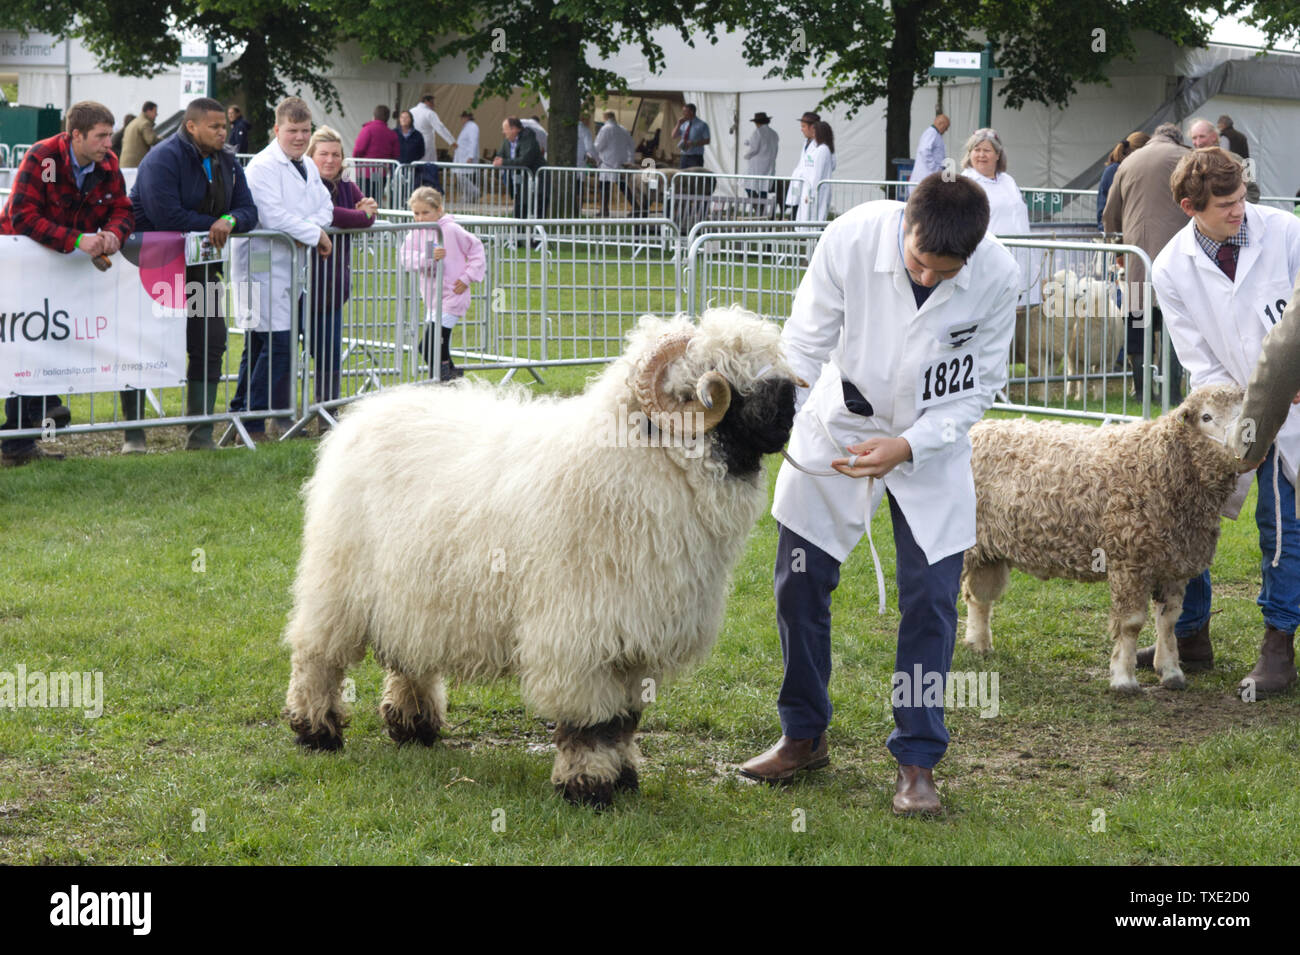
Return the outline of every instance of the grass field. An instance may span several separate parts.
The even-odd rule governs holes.
[[[568,806],[551,793],[549,735],[540,719],[524,711],[514,684],[452,686],[448,738],[433,749],[394,746],[376,714],[382,673],[370,658],[352,672],[357,696],[345,751],[331,756],[299,752],[279,716],[290,666],[281,641],[302,521],[298,489],[312,467],[314,440],[248,450],[79,458],[0,474],[5,585],[0,596],[0,672],[101,671],[104,713],[92,719],[80,709],[0,708],[0,863],[1283,863],[1300,861],[1300,797],[1294,784],[1300,760],[1300,701],[1295,694],[1246,705],[1231,690],[1253,662],[1262,623],[1254,603],[1259,574],[1253,520],[1228,524],[1214,565],[1216,670],[1191,676],[1185,693],[1160,690],[1149,673],[1137,698],[1116,698],[1106,688],[1105,587],[1016,576],[994,619],[995,651],[983,661],[959,645],[952,669],[999,674],[998,715],[985,719],[975,707],[949,710],[952,747],[937,773],[947,812],[937,820],[901,820],[889,814],[893,762],[884,748],[897,617],[889,520],[879,513],[873,527],[889,584],[889,612],[876,614],[874,576],[864,547],[847,562],[836,600],[831,767],[786,790],[742,784],[734,768],[777,738],[775,698],[782,670],[770,589],[775,523],[765,515],[736,570],[725,625],[709,661],[662,691],[643,722],[643,790],[602,815]],[[550,372],[550,387],[576,388],[587,369]]]

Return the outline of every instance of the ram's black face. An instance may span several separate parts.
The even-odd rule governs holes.
[[[752,475],[760,469],[762,455],[779,452],[787,443],[792,429],[795,411],[795,384],[791,378],[773,377],[761,380],[753,391],[744,396],[733,390],[729,408],[723,419],[712,431],[714,455],[726,465],[729,476],[744,477]]]

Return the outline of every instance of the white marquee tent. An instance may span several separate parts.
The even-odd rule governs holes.
[[[1300,169],[1285,159],[1300,152],[1300,54],[1276,53],[1257,59],[1255,48],[1215,44],[1199,50],[1181,50],[1155,35],[1142,35],[1136,60],[1116,60],[1110,69],[1110,85],[1080,86],[1066,110],[1033,106],[1008,111],[995,97],[993,121],[1007,148],[1011,172],[1023,186],[1093,186],[1100,171],[1097,163],[1121,137],[1147,123],[1229,113],[1250,141],[1264,195],[1291,195],[1300,185]],[[795,80],[765,79],[766,70],[743,64],[744,34],[725,34],[715,46],[702,37],[692,49],[671,29],[657,36],[666,54],[664,69],[651,74],[638,50],[628,47],[601,64],[627,78],[632,95],[662,95],[696,104],[713,131],[705,165],[718,172],[744,171],[743,142],[754,129],[750,119],[756,111],[768,112],[781,139],[777,174],[790,172],[801,144],[797,116],[817,106],[824,84],[814,75]],[[45,54],[7,57],[0,41],[0,75],[17,73],[20,104],[42,105],[94,97],[120,114],[135,112],[145,99],[157,100],[164,116],[181,104],[179,72],[171,71],[150,79],[104,75],[90,54],[74,41],[69,50],[47,38]],[[342,48],[329,75],[339,89],[344,112],[315,111],[350,140],[378,102],[411,105],[425,89],[437,92],[439,113],[454,131],[480,77],[462,61],[442,64],[432,73],[403,76],[399,65],[378,61],[364,63],[355,48]],[[824,114],[836,132],[838,179],[879,179],[886,166],[884,101],[878,101],[847,120],[843,109]],[[978,85],[972,80],[952,80],[943,87],[943,104],[953,123],[946,140],[949,155],[959,159],[964,137],[978,122]],[[934,114],[939,86],[933,83],[916,92],[910,124],[913,144]],[[493,124],[482,116],[484,147],[496,146]]]

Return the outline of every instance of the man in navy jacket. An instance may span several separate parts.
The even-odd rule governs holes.
[[[137,231],[206,232],[213,247],[221,249],[231,233],[256,229],[259,213],[234,152],[226,147],[226,111],[220,102],[205,97],[192,101],[187,108],[182,129],[150,151],[140,165],[131,196]],[[226,325],[219,305],[225,293],[220,284],[219,263],[186,267],[187,346],[188,353],[186,414],[205,415],[213,411],[226,343]],[[190,428],[186,448],[195,449],[214,448],[211,423]],[[141,392],[130,390],[122,392],[123,416],[134,421],[142,415]],[[145,450],[143,430],[127,431],[123,453],[138,453]]]

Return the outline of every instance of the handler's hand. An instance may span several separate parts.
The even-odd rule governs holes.
[[[92,258],[105,253],[104,237],[102,233],[93,234],[89,233],[83,233],[80,243],[77,247],[78,251],[83,252]]]
[[[214,247],[218,250],[222,249],[234,227],[230,220],[218,218],[210,227],[208,235],[210,241]]]
[[[322,257],[328,257],[331,253],[333,246],[331,239],[324,231],[321,231],[320,238],[317,244],[317,249]]]
[[[849,458],[835,458],[831,463],[833,468],[841,473],[854,478],[867,477],[883,477],[899,464],[911,459],[912,449],[906,439],[900,437],[890,438],[877,437],[858,444],[849,445],[847,449],[850,454],[857,456],[855,467],[849,467]]]

